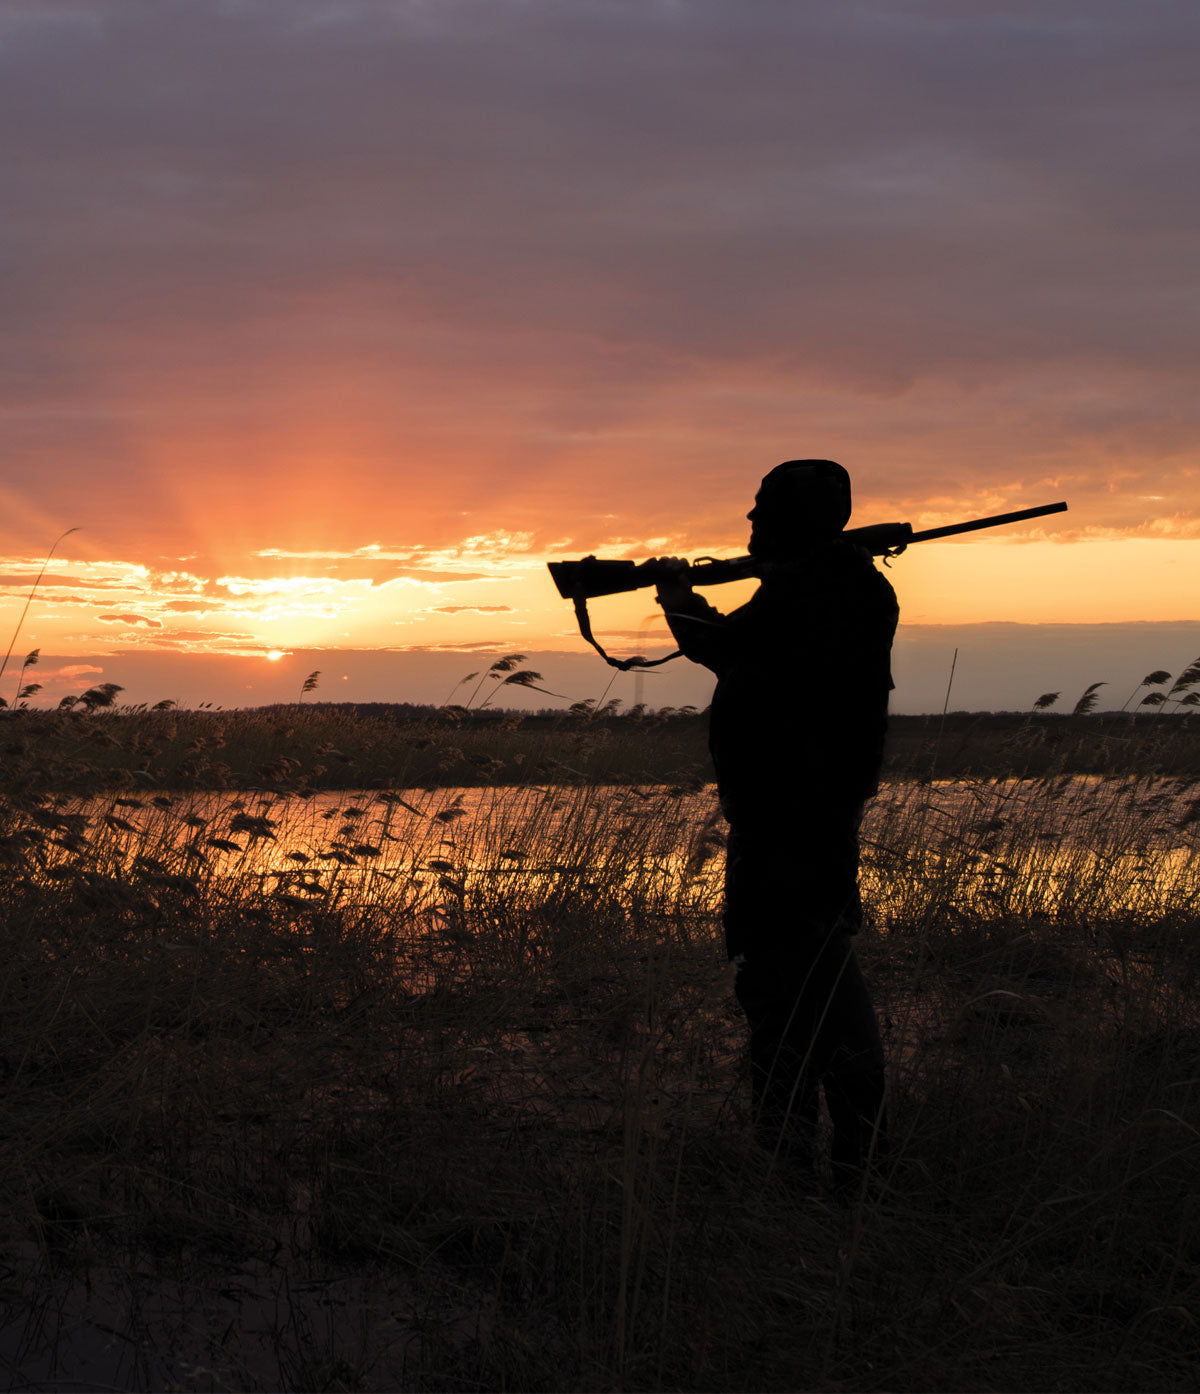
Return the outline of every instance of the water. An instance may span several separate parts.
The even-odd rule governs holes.
[[[249,792],[129,798],[88,803],[67,816],[86,817],[110,862],[129,871],[249,884],[298,903],[366,898],[402,907],[450,910],[498,896],[635,897],[643,908],[717,909],[720,897],[723,831],[712,786],[690,792],[649,788],[535,786],[387,792],[335,790],[306,797]],[[887,785],[867,809],[862,828],[862,881],[865,896],[881,923],[906,922],[934,913],[1031,917],[1163,914],[1164,908],[1200,905],[1196,828],[1200,805],[1193,780],[1064,778]]]
[[[661,789],[541,787],[389,791],[336,791],[304,796],[236,792],[93,801],[73,808],[59,801],[66,817],[88,819],[93,857],[107,863],[111,874],[183,879],[211,892],[220,882],[228,895],[256,888],[290,903],[340,905],[356,900],[384,903],[398,911],[462,911],[468,892],[475,907],[497,896],[557,897],[635,894],[642,908],[658,913],[683,897],[693,906],[720,892],[719,838],[711,836],[717,801],[712,788],[688,794]]]
[[[864,890],[867,897],[904,918],[914,889],[935,908],[940,896],[947,911],[979,917],[1040,920],[1156,917],[1200,903],[1200,858],[1197,854],[1197,780],[1072,776],[1034,780],[965,781],[928,785],[899,784],[883,791],[864,819]]]

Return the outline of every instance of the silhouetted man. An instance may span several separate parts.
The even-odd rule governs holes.
[[[749,551],[759,564],[761,584],[747,604],[725,616],[694,593],[681,573],[658,587],[658,597],[681,651],[718,675],[710,714],[710,743],[722,809],[729,825],[724,918],[728,955],[739,962],[735,990],[749,1023],[753,1109],[761,1145],[808,1165],[822,1086],[833,1125],[834,1180],[841,1191],[852,1189],[868,1160],[881,1158],[885,1141],[883,1059],[875,1013],[849,938],[863,923],[858,887],[858,829],[864,801],[876,792],[886,730],[891,644],[899,614],[894,592],[866,552],[839,536],[852,511],[849,475],[831,460],[784,462],[763,479],[752,510]]]

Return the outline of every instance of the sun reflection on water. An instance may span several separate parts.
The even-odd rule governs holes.
[[[720,908],[723,830],[714,789],[548,786],[325,792],[304,796],[264,792],[197,794],[157,800],[119,799],[102,818],[131,869],[181,860],[188,874],[251,883],[292,909],[365,900],[446,917],[485,907],[495,896],[584,900],[605,895],[653,914],[717,915]],[[883,930],[963,917],[1033,921],[1162,914],[1166,906],[1194,906],[1200,897],[1195,831],[1200,808],[1191,780],[1075,778],[892,784],[868,806],[862,828],[862,888],[869,916]]]

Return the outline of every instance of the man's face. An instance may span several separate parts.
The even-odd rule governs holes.
[[[764,543],[770,531],[768,508],[764,503],[761,488],[756,495],[754,505],[746,516],[751,525],[748,547],[748,551],[751,556],[760,556],[763,551]]]
[[[831,535],[834,531],[829,522],[831,496],[829,484],[817,474],[797,469],[762,485],[756,495],[754,506],[746,516],[751,525],[748,549],[750,555],[757,558],[782,559],[801,551],[819,537]]]

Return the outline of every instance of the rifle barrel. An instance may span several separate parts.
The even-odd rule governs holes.
[[[930,540],[1021,521],[1056,513],[1067,511],[1067,502],[1061,501],[1055,503],[926,530],[913,533],[910,542]]]

